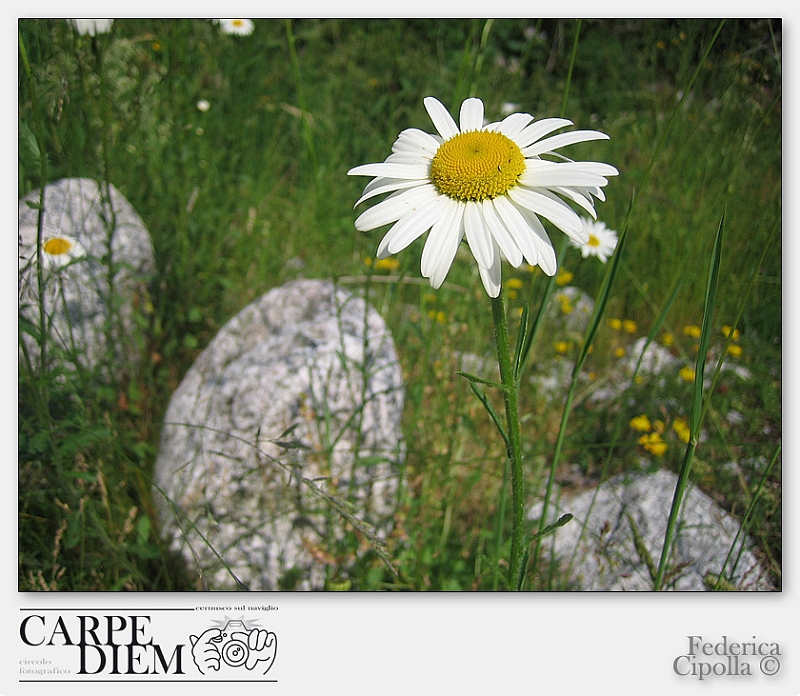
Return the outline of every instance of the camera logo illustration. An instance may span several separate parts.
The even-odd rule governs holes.
[[[243,668],[256,674],[265,675],[274,664],[277,648],[277,637],[275,633],[257,627],[249,628],[242,619],[228,620],[223,627],[210,627],[199,636],[191,635],[190,640],[192,647],[191,652],[194,663],[202,674],[222,673]]]

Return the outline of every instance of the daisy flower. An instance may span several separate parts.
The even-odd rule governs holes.
[[[60,235],[47,238],[42,243],[42,263],[44,268],[53,269],[61,268],[73,260],[85,256],[86,253],[82,245],[74,238],[67,235]]]
[[[68,22],[75,28],[79,35],[82,35],[97,36],[95,35],[109,32],[114,21],[113,19],[69,19]]]
[[[219,19],[214,21],[219,24],[224,33],[242,36],[246,36],[252,34],[254,30],[254,22],[250,19]]]
[[[583,259],[593,255],[598,258],[602,263],[606,263],[615,250],[618,240],[617,232],[609,228],[602,222],[584,218],[583,221],[587,229],[588,235],[588,241],[583,244],[578,244],[571,240],[572,245],[580,249]]]
[[[491,297],[498,297],[501,285],[501,262],[503,258],[517,268],[525,261],[552,276],[558,270],[555,252],[540,218],[545,218],[579,244],[588,242],[588,230],[568,202],[576,204],[595,217],[593,197],[604,201],[603,187],[618,170],[607,164],[595,162],[574,162],[554,152],[573,143],[609,138],[596,131],[576,131],[545,137],[572,123],[564,118],[549,118],[537,121],[528,113],[513,113],[501,121],[484,125],[484,102],[470,97],[461,104],[459,126],[438,99],[427,97],[423,102],[437,132],[433,135],[412,127],[401,132],[393,146],[393,152],[384,162],[362,165],[349,170],[348,174],[374,177],[355,205],[386,192],[391,195],[359,216],[354,223],[358,230],[366,231],[393,224],[378,246],[378,258],[395,254],[429,231],[422,253],[421,272],[435,289],[440,287],[448,273],[461,241],[465,238],[477,264],[484,287]]]

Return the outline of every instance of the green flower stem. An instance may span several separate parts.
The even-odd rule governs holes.
[[[503,293],[492,299],[492,309],[496,347],[506,414],[507,430],[507,452],[511,465],[512,501],[512,529],[511,552],[508,573],[509,588],[515,590],[521,586],[523,572],[524,544],[524,484],[522,462],[522,452],[518,403],[519,383],[515,376],[509,347],[506,314]]]

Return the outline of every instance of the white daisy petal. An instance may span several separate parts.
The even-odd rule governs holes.
[[[490,198],[482,202],[480,210],[485,224],[504,255],[511,265],[516,268],[520,266],[523,260],[523,255],[496,210]]]
[[[424,100],[424,105],[435,127],[441,136],[446,140],[460,133],[458,127],[452,117],[443,105],[435,97],[426,97]]]
[[[485,268],[490,268],[495,262],[495,245],[485,223],[479,206],[467,204],[464,216],[465,237],[474,256],[479,265]]]
[[[515,113],[508,116],[500,122],[488,125],[486,129],[500,132],[514,140],[518,134],[533,120],[533,116],[526,113]]]
[[[553,136],[544,140],[536,142],[530,146],[521,148],[523,155],[527,158],[537,156],[575,143],[584,142],[595,140],[608,139],[608,135],[595,131],[574,131]]]
[[[529,233],[531,228],[521,213],[507,197],[497,197],[491,201],[495,210],[499,215],[527,262],[532,266],[536,266],[539,259],[539,254],[534,240]]]
[[[384,177],[380,177],[375,179],[366,186],[362,197],[358,199],[354,207],[356,207],[361,203],[375,196],[414,187],[421,186],[420,180],[413,180],[393,179]]]
[[[421,206],[399,220],[387,235],[388,239],[385,247],[389,255],[395,254],[401,251],[427,231],[440,219],[447,209],[448,201],[443,197],[437,195]],[[385,257],[385,253],[378,253],[379,258]]]
[[[483,103],[480,99],[474,98],[468,98],[462,103],[460,113],[460,131],[464,132],[483,129],[484,109]]]
[[[362,213],[355,221],[355,227],[360,231],[367,231],[398,221],[404,216],[426,203],[437,194],[435,187],[429,184],[420,186],[391,196]]]
[[[551,188],[555,186],[579,186],[583,187],[600,186],[605,186],[608,182],[606,178],[588,168],[581,166],[583,163],[556,163],[545,160],[531,160],[527,162],[526,170],[520,178],[519,183],[528,187],[544,187]]]
[[[605,193],[602,189],[593,188],[583,192],[588,195],[594,196],[596,198],[601,201],[606,201]]]
[[[530,124],[519,133],[514,139],[516,143],[520,148],[524,148],[552,132],[566,126],[572,125],[571,121],[561,118],[547,118]]]
[[[557,260],[554,248],[550,239],[544,227],[538,217],[533,213],[524,209],[515,209],[524,219],[533,234],[529,236],[531,242],[535,247],[538,258],[537,263],[532,265],[537,265],[541,268],[543,272],[549,276],[555,275],[557,268]]]
[[[427,180],[429,173],[429,165],[425,164],[403,164],[392,162],[384,162],[362,165],[354,168],[348,171],[348,175],[354,175],[377,176],[399,179],[410,179]]]
[[[567,203],[552,191],[547,189],[541,189],[540,192],[543,196],[549,199],[563,210],[567,211],[571,215],[575,214],[574,213],[573,209],[566,204]],[[585,243],[587,238],[587,230],[584,219],[580,219],[580,230],[577,231],[577,237],[568,235],[573,241],[577,241],[580,243]]]
[[[605,177],[611,176],[615,176],[619,174],[618,170],[614,167],[605,163],[597,162],[590,162],[580,162],[581,167]]]
[[[478,266],[480,277],[488,295],[493,298],[499,295],[501,287],[501,264],[499,251],[495,249],[493,264],[488,269],[480,265]]]
[[[413,156],[428,160],[432,159],[441,143],[437,139],[421,130],[417,129],[405,129],[398,137],[392,148],[393,153],[407,153]]]
[[[596,218],[596,214],[593,203],[590,197],[584,193],[582,189],[567,186],[563,187],[553,187],[551,190],[573,201],[587,212],[593,219]]]
[[[548,196],[545,192],[535,191],[518,186],[509,190],[508,194],[512,201],[518,205],[546,218],[572,238],[580,241],[583,230],[583,226],[578,215],[564,203]]]
[[[444,281],[451,267],[464,233],[463,224],[463,218],[464,204],[448,199],[447,208],[442,216],[434,225],[423,248],[421,263],[421,274],[429,279],[433,288],[438,289]]]

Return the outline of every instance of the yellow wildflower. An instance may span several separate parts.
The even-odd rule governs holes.
[[[607,321],[610,327],[615,330],[618,330],[622,328],[622,322],[620,319],[616,318],[612,318]]]
[[[693,382],[695,377],[695,372],[693,368],[685,366],[678,372],[681,378],[688,382]]]
[[[563,355],[567,353],[569,349],[569,343],[565,341],[558,341],[554,343],[554,348],[556,352]]]
[[[728,346],[727,351],[729,354],[735,357],[740,357],[744,351],[740,345],[732,344]]]
[[[649,419],[646,415],[642,414],[631,419],[629,425],[635,429],[641,432],[649,432],[651,429],[651,424]]]
[[[626,352],[625,348],[621,347],[619,347],[614,350],[614,354],[616,358],[621,358],[625,356]]]
[[[400,262],[397,258],[391,257],[382,259],[378,259],[375,265],[375,269],[394,271],[398,270],[400,266]]]
[[[513,290],[519,290],[523,288],[524,284],[522,280],[515,277],[513,277],[508,279],[506,283],[506,287]]]
[[[693,338],[700,338],[702,331],[700,326],[694,325],[688,325],[684,327],[683,332],[684,334],[692,337]]]
[[[667,347],[672,346],[674,342],[674,338],[672,334],[666,331],[662,336],[662,344]]]
[[[740,337],[740,333],[738,329],[732,329],[732,327],[728,325],[724,325],[721,330],[726,339],[728,338],[732,332],[733,335],[731,340],[738,341]]]
[[[623,329],[628,333],[632,334],[636,332],[638,327],[637,323],[632,320],[626,320],[622,322]]]
[[[661,456],[667,451],[667,444],[663,442],[660,434],[656,432],[653,432],[648,434],[643,435],[638,439],[638,443],[643,446],[644,449],[657,456]]]
[[[676,418],[673,423],[672,427],[674,431],[678,436],[684,443],[688,443],[690,438],[691,432],[689,426],[684,418]]]
[[[558,273],[556,279],[557,285],[562,286],[568,284],[574,278],[574,274],[564,269],[560,269]]]

